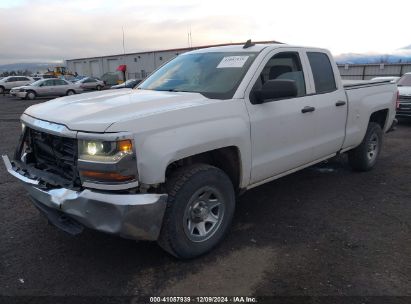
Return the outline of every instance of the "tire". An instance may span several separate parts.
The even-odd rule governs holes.
[[[166,184],[168,195],[168,202],[158,243],[166,251],[178,258],[183,259],[188,259],[197,257],[208,252],[218,244],[225,236],[230,226],[234,214],[235,206],[235,195],[232,183],[228,176],[221,170],[215,167],[204,164],[196,164],[191,166],[180,168],[169,178]]]
[[[102,88],[100,85],[97,85],[96,88],[96,90],[100,91]]]
[[[368,171],[372,169],[375,165],[382,148],[382,130],[379,124],[374,122],[370,122],[367,128],[366,133],[360,145],[354,149],[348,152],[348,159],[349,163],[353,170],[358,171]]]
[[[35,98],[37,97],[35,92],[33,91],[28,91],[26,95],[26,99],[31,100],[37,99]]]
[[[76,92],[72,90],[68,90],[66,94],[68,96],[74,95],[75,93]]]
[[[5,90],[6,89],[2,86],[0,86],[0,94],[4,94]]]

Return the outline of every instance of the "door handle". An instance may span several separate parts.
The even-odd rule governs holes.
[[[344,106],[346,103],[346,101],[337,101],[335,105],[338,106]]]
[[[311,112],[315,111],[315,107],[309,106],[304,107],[301,111],[303,113]]]

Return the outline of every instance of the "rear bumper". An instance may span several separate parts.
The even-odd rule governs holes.
[[[167,194],[120,194],[87,189],[80,191],[76,191],[64,188],[44,189],[39,185],[39,181],[22,175],[14,170],[12,165],[7,156],[3,156],[4,162],[9,173],[19,179],[23,184],[32,199],[35,206],[46,215],[49,221],[64,231],[75,234],[82,231],[82,226],[99,231],[117,235],[126,238],[140,240],[156,240],[159,235],[165,210],[167,199]]]

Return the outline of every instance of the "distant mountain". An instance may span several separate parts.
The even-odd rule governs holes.
[[[390,63],[406,63],[411,62],[411,44],[409,47],[401,49],[391,53],[387,54],[358,54],[352,53],[342,54],[334,57],[338,64],[355,64]]]
[[[8,71],[8,72],[15,71],[19,71],[17,70],[23,71],[27,70],[32,72],[34,73],[47,71],[47,69],[53,69],[56,65],[60,65],[63,63],[40,63],[36,62],[38,63],[18,63],[10,64],[0,65],[0,73],[2,73]]]

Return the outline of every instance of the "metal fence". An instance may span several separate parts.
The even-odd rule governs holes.
[[[397,63],[393,64],[385,63],[379,64],[339,64],[338,66],[342,79],[359,80],[367,80],[375,77],[390,76],[402,76],[404,73],[411,72],[411,63]]]

